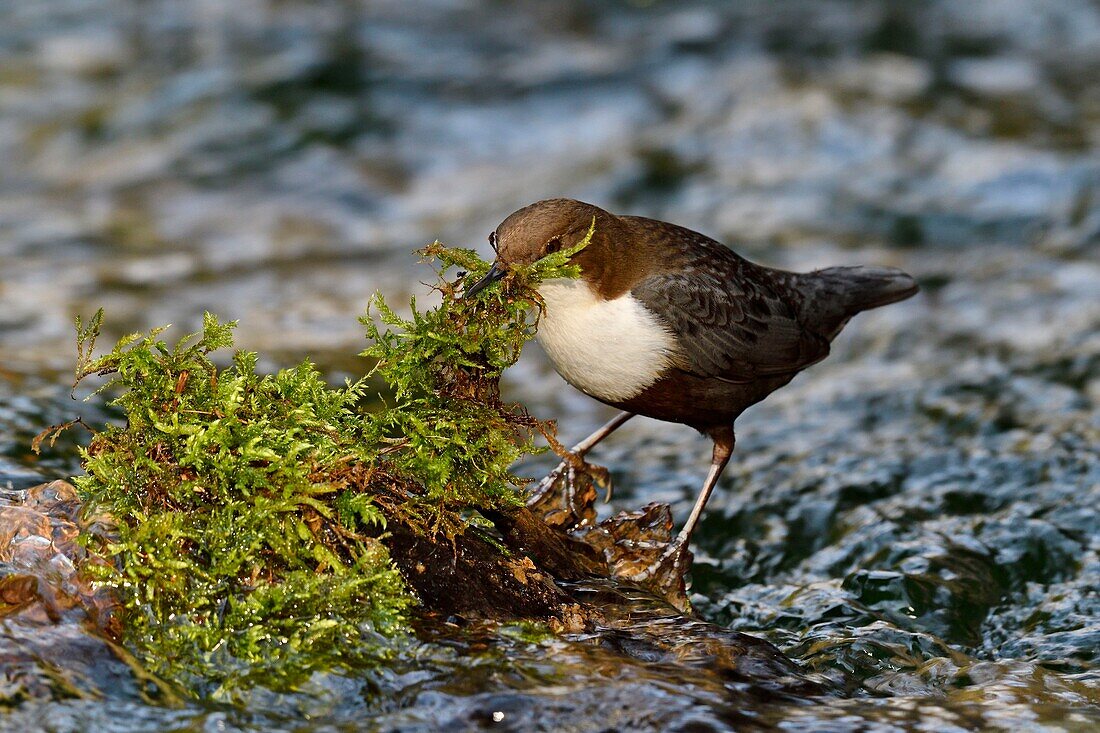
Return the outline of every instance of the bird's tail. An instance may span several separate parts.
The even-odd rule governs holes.
[[[865,266],[831,267],[806,274],[812,296],[807,301],[808,311],[805,315],[807,320],[816,321],[824,332],[835,335],[851,317],[860,312],[897,302],[909,298],[918,292],[919,288],[912,276],[896,268]]]

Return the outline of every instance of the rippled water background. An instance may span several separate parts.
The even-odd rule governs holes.
[[[96,412],[68,398],[73,316],[105,306],[111,336],[170,322],[192,328],[206,308],[240,321],[239,341],[278,369],[309,355],[336,379],[361,372],[359,314],[376,288],[400,303],[432,277],[410,251],[434,239],[487,250],[485,236],[507,213],[538,198],[563,195],[683,224],[716,236],[755,260],[798,270],[848,262],[902,266],[925,288],[916,299],[858,317],[835,344],[834,354],[738,421],[738,449],[698,534],[694,603],[709,620],[771,640],[839,693],[823,701],[769,699],[666,665],[626,661],[585,644],[501,639],[437,644],[427,632],[391,669],[359,679],[329,679],[291,699],[259,696],[246,707],[194,706],[175,711],[147,705],[108,660],[84,660],[92,697],[30,701],[0,716],[0,728],[68,730],[464,729],[494,723],[525,730],[710,729],[782,726],[789,730],[1097,730],[1100,717],[1100,6],[1084,0],[908,3],[899,1],[596,2],[197,0],[46,0],[0,4],[0,481],[25,486],[77,470],[71,444],[35,460],[28,439],[48,423]],[[709,446],[687,428],[637,420],[596,451],[618,480],[614,508],[668,500],[682,519],[705,470]],[[609,413],[564,385],[532,346],[506,387],[542,417],[559,417],[564,438],[582,437]]]

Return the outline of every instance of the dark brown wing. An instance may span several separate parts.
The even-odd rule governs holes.
[[[661,232],[668,245],[668,270],[638,282],[630,292],[669,326],[679,337],[681,352],[676,367],[696,375],[746,383],[758,378],[794,373],[828,355],[829,340],[805,327],[799,317],[803,297],[793,285],[797,276],[765,268],[744,260],[723,245],[691,230],[648,220],[642,226],[652,231],[658,224],[668,228]]]

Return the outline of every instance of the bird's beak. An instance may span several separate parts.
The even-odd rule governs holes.
[[[465,299],[474,295],[493,283],[503,278],[508,271],[497,262],[495,261],[485,276],[467,289],[462,297]]]

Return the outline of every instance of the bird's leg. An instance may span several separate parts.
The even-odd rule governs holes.
[[[712,455],[712,461],[710,470],[690,515],[685,525],[674,541],[673,545],[687,545],[696,525],[713,489],[730,459],[734,445],[734,435],[732,427],[719,432],[712,433],[714,444]]]
[[[623,411],[618,414],[607,423],[583,440],[575,445],[570,449],[570,453],[582,459],[592,448],[630,419],[635,416],[634,413]]]
[[[585,470],[584,456],[596,445],[635,415],[625,411],[620,413],[585,439],[573,446],[569,451],[569,455],[538,484],[527,501],[527,506],[536,510],[560,503],[572,510],[574,503],[574,487],[577,472]],[[560,490],[562,494],[559,498],[554,496]]]
[[[657,560],[632,578],[636,581],[643,581],[655,578],[662,587],[683,577],[690,559],[688,548],[692,534],[703,510],[732,453],[735,441],[732,426],[720,429],[712,430],[710,434],[714,442],[711,467],[701,491],[698,496],[689,518],[682,529]]]

